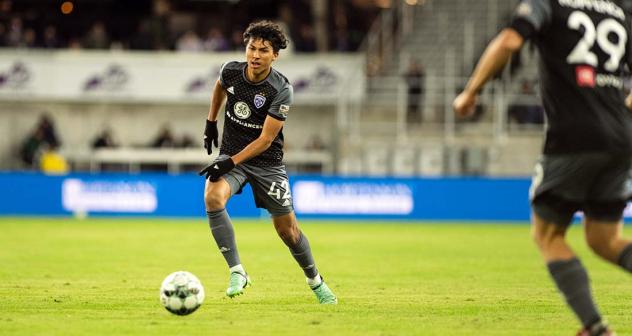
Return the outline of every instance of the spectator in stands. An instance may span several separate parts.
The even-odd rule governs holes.
[[[77,38],[71,38],[68,43],[68,49],[82,49],[82,45],[80,40]]]
[[[36,128],[33,133],[28,136],[23,143],[20,149],[20,158],[23,163],[28,167],[33,167],[36,161],[39,154],[40,146],[42,145],[44,136],[42,129]]]
[[[22,19],[18,17],[15,17],[10,20],[6,40],[7,46],[12,47],[18,47],[22,43],[23,35],[23,24]]]
[[[244,46],[243,37],[243,33],[240,29],[235,29],[231,34],[231,49],[234,50],[243,51]]]
[[[6,39],[7,37],[7,30],[5,25],[3,24],[5,23],[0,22],[0,47],[6,47],[7,45]]]
[[[299,31],[299,37],[295,40],[296,52],[313,52],[317,51],[317,45],[314,30],[311,25],[307,24],[301,24]]]
[[[20,43],[19,47],[24,48],[32,48],[36,47],[36,35],[35,30],[31,28],[27,28],[24,32],[22,41]]]
[[[347,14],[345,8],[343,4],[337,1],[333,8],[334,12],[333,17],[334,17],[333,40],[334,50],[339,51],[349,51],[350,49]]]
[[[58,139],[52,122],[48,116],[43,115],[40,119],[34,130],[24,141],[20,150],[20,157],[23,163],[32,168],[36,163],[44,145],[47,148],[56,149],[61,145]]]
[[[149,30],[154,51],[155,50],[167,50],[172,49],[174,37],[173,33],[169,28],[169,24],[172,13],[170,1],[164,0],[154,0],[153,5],[153,16],[148,20]]]
[[[164,125],[166,126],[163,126],[158,135],[156,139],[152,142],[151,147],[156,148],[167,148],[174,147],[176,146],[176,142],[168,126]]]
[[[101,132],[94,140],[92,143],[92,147],[93,149],[104,148],[113,148],[118,146],[118,144],[114,141],[111,130],[108,128],[104,128]]]
[[[25,41],[23,36],[28,28],[36,29],[37,41],[36,47],[53,48],[67,47],[72,48],[102,49],[128,47],[139,50],[171,50],[176,49],[175,27],[182,18],[192,18],[186,25],[193,27],[203,26],[195,19],[230,14],[231,19],[221,25],[227,34],[223,36],[213,29],[202,37],[207,50],[218,51],[229,49],[243,50],[242,32],[240,23],[254,19],[261,14],[255,9],[261,6],[254,1],[243,1],[238,5],[225,5],[211,0],[199,5],[200,11],[192,12],[184,6],[175,14],[169,0],[134,1],[129,3],[130,11],[120,18],[120,1],[107,1],[102,4],[98,1],[82,2],[81,11],[75,11],[70,15],[48,15],[59,10],[59,5],[53,2],[37,1],[20,1],[19,12],[14,12],[12,0],[0,0],[0,46],[17,47],[31,47],[33,43],[30,37]],[[360,5],[350,1],[330,1],[332,11],[326,14],[334,18],[326,33],[329,37],[330,45],[325,47],[340,51],[355,50],[368,29],[368,23],[380,12],[374,4]],[[273,1],[270,9],[279,11],[277,20],[285,24],[292,32],[298,51],[309,52],[318,50],[316,33],[311,25],[315,18],[310,1]],[[114,18],[108,21],[94,22],[94,12],[98,10],[99,18]],[[90,27],[86,33],[76,27]],[[116,36],[118,43],[112,43],[112,36]],[[227,6],[231,7],[227,12]]]
[[[153,37],[151,33],[151,26],[150,21],[144,20],[139,24],[137,32],[131,37],[129,44],[129,48],[133,50],[150,50],[154,49]]]
[[[207,51],[225,51],[230,50],[230,46],[227,40],[220,29],[216,28],[211,28],[208,32],[206,38],[203,42],[203,49]]]
[[[192,30],[187,30],[178,40],[176,43],[176,50],[186,52],[199,52],[203,50],[202,42],[195,32]]]
[[[404,76],[408,87],[407,110],[407,122],[418,123],[422,121],[422,109],[424,100],[425,86],[425,73],[423,68],[415,58],[410,61],[409,67]]]
[[[96,22],[91,28],[87,35],[84,38],[82,44],[83,48],[90,49],[108,49],[110,46],[110,39],[106,30],[105,25],[101,22]]]
[[[198,147],[191,136],[187,134],[184,134],[177,143],[177,147],[180,148],[191,148]]]
[[[61,144],[59,140],[53,123],[50,117],[43,115],[40,119],[37,127],[42,130],[43,134],[43,141],[51,147],[56,148],[60,147]]]
[[[52,25],[48,25],[44,30],[42,43],[42,47],[48,49],[55,49],[59,48],[63,45],[62,44],[58,36],[56,27]]]

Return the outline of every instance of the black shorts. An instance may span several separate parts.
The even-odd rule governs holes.
[[[561,225],[569,225],[574,213],[581,210],[588,217],[599,220],[616,222],[620,220],[627,202],[631,197],[631,177],[632,155],[626,154],[600,153],[580,153],[582,154],[545,155],[535,167],[535,172],[530,190],[530,200],[534,212],[543,219]]]

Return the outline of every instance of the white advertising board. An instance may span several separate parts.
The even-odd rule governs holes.
[[[218,77],[219,69],[224,62],[244,59],[243,53],[202,54],[115,52],[62,51],[57,52],[33,51],[0,51],[0,100],[55,100],[78,101],[149,102],[193,103],[205,103],[209,101],[211,86]],[[287,77],[294,87],[295,103],[335,104],[342,95],[350,99],[361,99],[364,91],[364,77],[362,73],[363,56],[353,54],[347,55],[293,55],[280,59],[272,65]]]

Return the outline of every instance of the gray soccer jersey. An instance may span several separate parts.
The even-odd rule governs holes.
[[[221,69],[219,79],[220,83],[227,93],[227,100],[225,111],[224,129],[220,153],[231,156],[236,154],[261,135],[265,118],[269,116],[282,121],[286,120],[293,98],[293,89],[286,77],[273,68],[266,79],[258,83],[249,82],[245,76],[246,62],[227,62]],[[273,167],[282,165],[284,139],[282,129],[267,150],[255,157],[246,162],[251,165],[265,167]]]

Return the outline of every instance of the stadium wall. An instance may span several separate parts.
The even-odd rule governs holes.
[[[297,214],[300,218],[317,218],[426,220],[525,221],[530,217],[527,195],[530,182],[527,178],[450,178],[422,179],[325,177],[300,175],[291,177],[292,196]],[[118,174],[73,174],[61,176],[49,176],[37,173],[0,173],[0,215],[7,216],[118,216],[203,217],[205,213],[203,201],[203,180],[195,174],[170,175],[166,174],[140,174],[136,175]],[[229,202],[228,209],[232,217],[239,218],[268,217],[267,212],[256,209],[248,186],[242,195],[236,196]],[[285,197],[272,189],[273,197]]]

